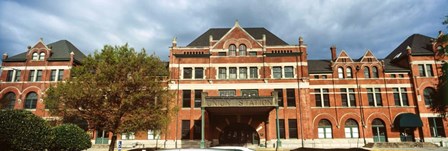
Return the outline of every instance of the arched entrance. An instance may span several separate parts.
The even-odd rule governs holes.
[[[219,145],[235,145],[242,146],[248,144],[253,144],[258,145],[260,141],[260,139],[259,135],[255,129],[249,125],[240,123],[238,124],[233,124],[226,127],[222,132],[219,138]]]

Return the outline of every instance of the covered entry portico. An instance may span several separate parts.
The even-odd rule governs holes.
[[[268,132],[261,133],[257,132],[263,127],[267,128],[269,123],[269,113],[275,109],[276,109],[276,134],[278,139],[279,134],[278,109],[277,96],[276,92],[273,92],[272,96],[258,96],[254,97],[238,96],[208,96],[208,93],[204,92],[202,93],[201,114],[201,140],[200,147],[205,149],[205,112],[207,112],[208,120],[208,135],[210,138],[218,140],[218,145],[239,145],[248,144],[259,145],[261,137],[267,138]],[[280,140],[277,139],[277,146],[281,144]]]

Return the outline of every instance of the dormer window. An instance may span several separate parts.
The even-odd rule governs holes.
[[[39,56],[39,60],[44,60],[45,56],[45,53],[43,52],[41,52]]]
[[[239,56],[246,56],[247,50],[246,49],[246,45],[242,44],[239,46]]]
[[[233,44],[232,43],[229,47],[229,54],[227,55],[231,56],[235,56],[236,54],[236,46]]]
[[[34,54],[33,52],[32,59],[33,60],[38,60],[39,58],[37,57],[39,57],[37,52],[35,52]]]

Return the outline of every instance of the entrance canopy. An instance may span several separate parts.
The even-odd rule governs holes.
[[[405,114],[401,114],[397,116],[394,122],[394,125],[401,128],[406,127],[410,128],[421,127],[423,126],[422,120],[415,114],[411,113],[403,113]]]

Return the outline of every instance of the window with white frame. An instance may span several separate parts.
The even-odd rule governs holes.
[[[41,52],[39,56],[39,59],[37,60],[44,60],[45,56],[45,53],[43,52]]]
[[[57,82],[58,81],[62,81],[63,79],[64,74],[64,70],[63,69],[59,69],[58,72]]]
[[[369,106],[382,106],[382,100],[380,88],[367,88],[367,92],[368,98]]]
[[[348,107],[352,107],[356,106],[356,101],[355,92],[353,88],[342,88],[340,89],[341,93],[342,106]]]
[[[239,70],[239,79],[247,79],[247,68],[245,67],[240,67]]]
[[[38,81],[42,81],[42,70],[30,70],[28,77],[28,81],[34,82]]]
[[[221,79],[226,79],[227,77],[227,69],[224,67],[219,67],[218,71],[219,69],[218,73],[219,71],[218,75],[219,74],[218,78]]]
[[[247,45],[241,44],[239,47],[239,56],[246,56],[247,51],[246,46]]]
[[[236,96],[236,90],[231,89],[227,89],[225,90],[219,90],[219,95],[222,96]]]
[[[25,104],[24,108],[27,109],[36,109],[37,102],[38,98],[37,94],[35,92],[31,92],[26,95]]]
[[[229,79],[237,79],[237,68],[235,67],[229,67]]]
[[[156,139],[160,139],[160,132],[157,130],[148,130],[148,134],[147,132],[148,138],[149,140]]]
[[[192,79],[192,74],[193,70],[192,72],[193,69],[190,67],[186,67],[184,68],[183,69],[183,79]]]
[[[134,140],[135,139],[135,135],[134,132],[128,132],[126,133],[122,133],[121,135],[121,139],[124,140]]]
[[[379,78],[378,68],[376,67],[372,67],[372,77],[375,78]]]
[[[194,73],[194,79],[203,79],[204,75],[204,69],[201,67],[196,67],[195,69],[194,67],[194,71],[195,75]]]
[[[431,134],[431,137],[445,137],[444,127],[443,123],[443,119],[440,117],[434,117],[436,118],[432,117],[434,118],[428,118],[429,125]]]
[[[418,64],[419,76],[422,77],[431,77],[433,76],[432,69],[432,65],[430,64]]]
[[[428,87],[424,89],[424,97],[425,105],[429,105],[427,106],[433,105],[433,102],[435,95],[436,94],[434,89],[429,87]]]
[[[52,71],[51,69],[50,76],[50,81],[62,81],[63,77],[64,71],[63,69],[53,69]]]
[[[345,129],[344,127],[345,133],[345,137],[348,138],[359,138],[359,132],[358,125],[356,121],[352,119],[348,119],[345,124]]]
[[[396,106],[407,106],[409,105],[408,100],[406,89],[407,88],[393,88],[394,101]]]
[[[250,78],[253,79],[257,79],[258,77],[258,68],[256,67],[252,67],[248,68],[250,69]]]
[[[370,78],[370,71],[369,67],[364,67],[364,77],[366,78]]]
[[[351,67],[347,67],[346,70],[346,78],[352,78],[352,68]]]
[[[21,71],[22,70],[8,70],[7,77],[6,81],[9,82],[16,82],[20,81]]]
[[[36,78],[35,81],[42,81],[42,70],[37,70]]]
[[[57,71],[58,70],[55,69],[51,70],[50,77],[50,81],[55,81],[57,77]]]
[[[338,67],[337,71],[338,69],[338,78],[342,79],[343,78],[344,78],[343,68],[342,67]]]
[[[235,56],[236,54],[236,46],[233,44],[232,43],[229,47],[229,51],[228,55],[231,56]]]
[[[32,60],[36,60],[34,61],[39,60],[39,56],[37,52],[34,52],[32,55]]]
[[[328,120],[324,119],[323,119],[319,121],[318,126],[318,138],[332,138],[332,128],[331,124]]]
[[[330,106],[329,99],[329,91],[328,89],[324,89],[320,88],[321,89],[315,89],[315,95],[316,107],[328,107]]]
[[[282,67],[278,66],[274,66],[276,67],[273,67],[273,78],[282,78]]]
[[[294,73],[293,66],[285,66],[284,69],[284,74],[285,78],[293,78],[294,77]]]

